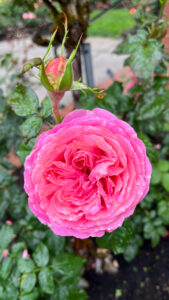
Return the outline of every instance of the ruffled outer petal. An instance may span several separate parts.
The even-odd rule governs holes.
[[[137,204],[144,198],[148,191],[152,169],[143,143],[137,136],[133,128],[125,122],[118,119],[111,113],[102,109],[97,108],[92,111],[82,110],[76,110],[66,116],[63,122],[52,129],[40,135],[33,150],[26,160],[24,176],[25,181],[24,188],[29,197],[29,207],[36,217],[43,223],[49,226],[56,234],[64,236],[74,236],[80,238],[86,238],[90,236],[101,237],[106,231],[110,232],[122,225],[124,219],[132,215]]]

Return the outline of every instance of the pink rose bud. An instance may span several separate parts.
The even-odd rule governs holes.
[[[138,138],[136,133],[132,127],[127,123],[119,119],[111,113],[103,109],[97,108],[91,111],[81,109],[73,111],[67,115],[61,124],[57,125],[52,129],[41,134],[38,138],[33,150],[27,158],[25,162],[24,185],[25,190],[29,197],[28,200],[30,209],[37,218],[44,224],[48,225],[55,234],[63,236],[73,236],[78,238],[99,237],[103,236],[107,232],[111,232],[123,224],[125,219],[132,215],[137,205],[148,193],[152,168],[146,153],[146,149],[144,143]]]
[[[45,71],[48,77],[48,79],[50,83],[54,89],[55,90],[60,90],[60,85],[66,68],[66,64],[67,60],[62,56],[59,57],[50,61],[47,65],[45,69]],[[72,85],[72,82],[71,83]]]
[[[12,225],[13,224],[12,220],[7,220],[6,223],[8,225]]]
[[[64,95],[65,91],[74,90],[88,90],[92,92],[99,98],[104,98],[103,91],[99,91],[95,88],[91,88],[85,84],[79,81],[74,81],[74,77],[72,65],[74,59],[78,49],[81,40],[81,36],[75,49],[72,52],[69,58],[66,59],[64,56],[64,47],[68,32],[67,19],[65,15],[65,34],[62,42],[61,49],[61,54],[59,58],[53,59],[49,61],[47,59],[49,53],[57,31],[57,28],[52,36],[48,47],[43,59],[39,58],[39,57],[31,59],[32,60],[27,61],[23,68],[22,73],[29,71],[32,67],[38,67],[40,71],[39,72],[39,77],[42,84],[48,91],[50,97],[52,101],[53,111],[54,115],[57,120],[58,110],[58,104]]]
[[[6,249],[4,249],[2,253],[2,258],[6,258],[8,254],[8,250]]]
[[[40,6],[36,3],[34,5],[35,10],[36,9]]]
[[[26,248],[24,251],[23,249],[22,257],[26,259],[30,258],[30,256]]]
[[[138,5],[137,8],[140,9],[143,7],[140,5]]]

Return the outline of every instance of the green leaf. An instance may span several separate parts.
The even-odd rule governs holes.
[[[145,133],[141,132],[139,132],[138,135],[138,137],[142,140],[145,145],[147,154],[149,158],[151,161],[152,162],[157,162],[158,160],[158,153],[154,148],[149,138]]]
[[[81,91],[85,90],[89,91],[94,94],[97,98],[102,99],[104,98],[103,91],[100,91],[100,90],[96,88],[92,88],[87,85],[87,84],[77,81],[73,81],[71,88],[71,90],[81,90]]]
[[[18,300],[18,298],[19,294],[18,289],[13,286],[8,284],[6,287],[5,296],[5,300]]]
[[[165,188],[168,193],[169,191],[169,173],[164,173],[166,174],[162,174],[162,184],[164,188]]]
[[[4,294],[4,290],[3,286],[0,286],[0,299],[5,299]]]
[[[124,254],[124,258],[127,262],[131,262],[136,256],[138,253],[140,247],[141,245],[142,247],[143,241],[140,235],[135,235],[132,239],[129,244],[125,250]]]
[[[24,290],[26,292],[31,292],[34,287],[36,283],[36,277],[35,273],[31,273],[27,274],[24,274],[21,280],[21,286],[22,290]]]
[[[34,300],[39,299],[39,292],[37,288],[34,288],[33,292],[29,293],[23,293],[22,291],[20,298],[20,300]]]
[[[22,85],[18,85],[15,90],[10,100],[10,103],[13,109],[17,115],[22,116],[27,116],[32,114],[36,112],[39,104],[37,95],[35,94],[33,90],[27,87]]]
[[[39,243],[33,254],[33,256],[34,260],[38,267],[43,267],[47,265],[49,261],[49,253],[48,249],[43,243]]]
[[[43,122],[42,121],[41,117],[37,116],[38,115],[34,115],[30,117],[25,121],[24,122],[21,126],[21,128],[20,126],[22,136],[26,138],[30,138],[29,139],[33,137],[37,136],[37,135],[39,132],[41,128]]]
[[[152,170],[151,180],[151,184],[155,185],[160,183],[161,179],[161,175],[158,168],[154,166]]]
[[[159,43],[158,44],[156,40],[147,40],[147,41],[144,45],[140,45],[135,52],[133,52],[130,58],[130,65],[137,78],[142,78],[146,80],[151,80],[155,69],[157,65],[160,61],[162,58],[162,54]]]
[[[64,276],[75,278],[75,277],[79,277],[81,274],[82,268],[85,261],[83,258],[67,253],[63,253],[58,255],[53,259],[53,264],[55,272],[62,274]]]
[[[3,261],[1,265],[0,272],[0,277],[4,280],[6,280],[10,274],[10,273],[12,266],[12,258],[8,256],[9,257],[6,257]]]
[[[18,263],[18,270],[22,273],[27,273],[33,271],[33,270],[35,267],[35,265],[32,259],[28,258],[19,258]]]
[[[8,170],[12,170],[14,167],[9,161],[5,160],[0,160],[0,165],[6,169]]]
[[[165,160],[160,160],[158,163],[158,167],[161,173],[162,172],[168,172],[169,170],[169,161]]]
[[[98,243],[100,247],[105,248],[111,249],[115,254],[119,254],[124,252],[130,241],[132,237],[133,233],[130,221],[128,220],[126,220],[123,225],[124,226],[120,227],[111,233],[107,233],[101,238],[97,238],[97,243]]]
[[[163,115],[164,115],[164,119],[167,121],[169,121],[169,107],[167,107],[164,112]]]
[[[81,289],[72,289],[71,288],[70,293],[67,299],[70,300],[76,300],[76,299],[80,300],[84,300],[88,299],[87,293],[83,290]]]
[[[20,160],[23,165],[24,163],[26,158],[30,153],[31,152],[34,145],[36,141],[36,138],[31,138],[33,139],[29,140],[30,141],[26,144],[22,141],[17,152],[17,156],[18,155]]]
[[[7,225],[3,225],[1,228],[0,233],[0,249],[5,250],[3,249],[7,248],[11,241],[12,241],[13,237],[13,231],[12,227]]]
[[[163,224],[168,225],[169,225],[169,202],[167,201],[163,201],[165,200],[161,201],[158,204],[158,214],[162,220],[163,222]]]
[[[3,94],[3,90],[1,88],[0,91],[0,112],[2,112],[4,108]]]
[[[157,246],[159,244],[160,240],[160,236],[156,230],[155,229],[152,233],[151,238],[151,243],[153,248]]]
[[[157,115],[158,115],[162,112],[165,107],[166,100],[159,96],[158,96],[151,102],[147,103],[143,102],[140,106],[137,115],[137,119],[140,120],[145,120],[157,117]]]
[[[24,242],[19,242],[15,243],[11,248],[11,252],[14,254],[16,254],[21,251],[22,251],[27,248],[26,245],[26,243]]]
[[[23,69],[22,70],[22,74],[28,71],[32,68],[36,66],[38,66],[42,64],[43,63],[41,58],[37,57],[32,59],[31,59],[27,61],[24,65]]]
[[[58,254],[63,252],[66,240],[65,237],[61,236],[58,236],[54,234],[50,229],[47,234],[47,237],[46,244],[52,254],[56,255],[54,256],[58,255]]]
[[[148,36],[148,31],[142,29],[137,31],[137,34],[133,35],[129,35],[126,41],[125,41],[119,45],[118,46],[116,49],[115,53],[120,54],[129,54],[134,52],[137,51],[138,47],[143,44],[146,40]]]
[[[6,169],[2,168],[0,168],[0,186],[7,186],[13,183],[13,179],[11,175],[10,175]]]
[[[41,117],[42,115],[45,119],[46,118],[52,115],[52,104],[51,99],[47,96],[46,96],[43,101],[41,107],[40,111]]]
[[[54,292],[54,287],[55,289],[54,282],[53,274],[52,270],[46,267],[41,271],[40,272],[38,276],[39,282],[41,288],[44,293],[52,295]]]

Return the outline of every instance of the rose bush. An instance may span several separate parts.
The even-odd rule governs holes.
[[[146,155],[145,147],[142,141],[138,139],[136,134],[132,127],[125,122],[116,118],[113,114],[105,110],[96,108],[92,111],[84,110],[76,110],[68,115],[61,124],[57,125],[52,129],[41,134],[37,140],[34,149],[26,159],[24,176],[25,180],[25,189],[29,197],[29,206],[31,210],[38,218],[43,223],[49,226],[57,235],[70,236],[74,236],[80,238],[86,238],[90,236],[103,236],[106,231],[110,232],[121,226],[125,218],[129,217],[133,213],[136,206],[145,196],[148,192],[151,173],[151,165]]]

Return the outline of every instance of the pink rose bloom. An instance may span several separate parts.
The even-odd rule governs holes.
[[[125,218],[133,214],[136,206],[145,196],[149,189],[150,178],[152,169],[143,143],[137,136],[133,128],[125,122],[116,118],[112,113],[102,109],[97,108],[92,111],[84,110],[76,110],[67,115],[63,122],[52,129],[40,135],[32,152],[26,159],[24,176],[25,180],[25,190],[29,196],[29,207],[34,214],[42,223],[47,225],[53,230],[55,234],[65,236],[74,236],[78,238],[99,237],[103,236],[106,231],[110,232],[121,226]]]

